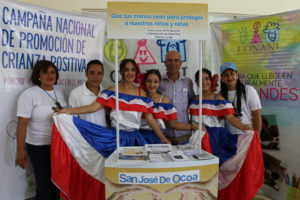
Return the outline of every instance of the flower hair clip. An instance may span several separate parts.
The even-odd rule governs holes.
[[[140,68],[138,63],[137,66],[137,72],[136,79],[134,81],[135,83],[140,84],[140,87],[145,90],[146,88],[144,83],[145,75],[146,75],[144,71],[144,73],[141,73]]]
[[[219,76],[216,74],[214,74],[212,78],[212,85],[211,90],[215,92],[216,91],[218,86],[218,82]]]

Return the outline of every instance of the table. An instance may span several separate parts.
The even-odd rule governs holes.
[[[145,200],[149,199],[172,200],[182,199],[187,200],[193,200],[197,197],[201,197],[198,199],[217,199],[218,189],[218,181],[219,159],[214,155],[212,159],[206,160],[197,160],[191,156],[188,156],[191,160],[182,162],[174,162],[165,155],[166,160],[163,162],[136,163],[132,162],[128,163],[122,163],[118,162],[118,149],[105,161],[105,172],[106,198],[111,200],[116,199]]]

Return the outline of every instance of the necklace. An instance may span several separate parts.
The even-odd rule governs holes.
[[[58,110],[64,109],[63,108],[59,102],[58,102],[56,93],[54,87],[53,89],[55,97],[54,99],[47,91],[40,87],[54,102],[57,107]]]

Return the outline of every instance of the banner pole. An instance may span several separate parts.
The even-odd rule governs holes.
[[[116,145],[118,151],[120,145],[119,128],[119,94],[118,89],[119,91],[118,84],[118,39],[115,39],[115,86],[116,102],[116,124],[117,122],[116,131]]]
[[[200,53],[199,60],[199,78],[198,76],[199,84],[198,92],[199,96],[199,106],[198,104],[199,112],[199,130],[198,130],[200,134],[199,140],[200,154],[202,153],[202,135],[201,137],[202,129],[202,66],[203,68],[202,64],[203,58],[202,60],[203,52],[203,41],[201,40],[199,40],[199,55]]]

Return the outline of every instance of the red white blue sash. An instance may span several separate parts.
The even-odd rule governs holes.
[[[177,118],[177,112],[175,108],[172,104],[166,103],[154,103],[153,108],[153,115],[155,119],[164,119],[165,121],[176,120]]]
[[[214,116],[219,116],[217,117],[224,116],[230,114],[235,114],[234,109],[231,102],[227,100],[203,100],[202,103],[202,113],[203,115]],[[198,116],[199,114],[199,100],[194,100],[190,101],[190,114]]]
[[[152,113],[153,111],[153,102],[150,98],[146,97],[137,96],[124,94],[123,93],[119,93],[119,109],[123,111],[134,111],[148,113]],[[106,106],[115,109],[116,107],[116,101],[115,92],[110,90],[104,90],[99,98],[97,98],[97,102],[104,106]]]

